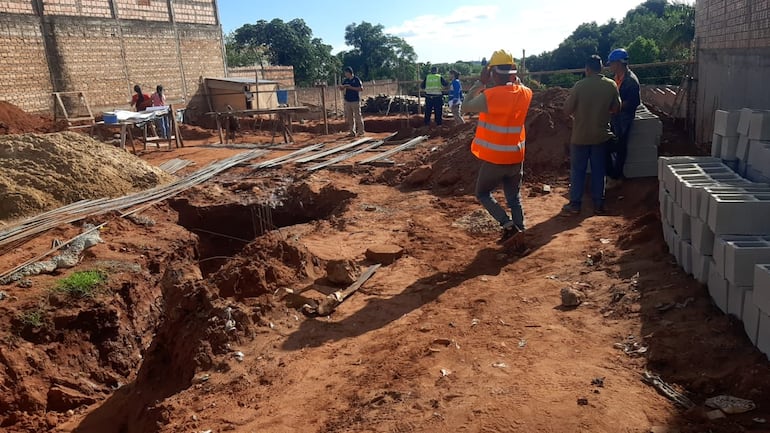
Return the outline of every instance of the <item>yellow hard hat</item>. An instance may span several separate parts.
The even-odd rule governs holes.
[[[504,50],[496,50],[492,55],[488,63],[488,67],[491,67],[501,65],[514,65],[515,67],[515,62],[511,54]]]

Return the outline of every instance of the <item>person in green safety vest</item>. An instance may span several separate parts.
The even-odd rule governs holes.
[[[430,70],[430,74],[428,74],[421,84],[421,89],[424,89],[426,98],[424,123],[426,126],[430,124],[431,113],[435,113],[435,119],[436,125],[442,125],[443,91],[450,85],[438,72],[437,67],[433,66]]]

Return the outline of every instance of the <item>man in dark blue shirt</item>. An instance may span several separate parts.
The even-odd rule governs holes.
[[[361,80],[355,75],[351,66],[344,69],[345,78],[339,88],[344,94],[344,108],[345,116],[349,129],[349,136],[364,136],[364,125],[361,112],[360,103],[360,92],[364,89]]]
[[[612,130],[617,138],[616,144],[608,147],[607,163],[607,175],[610,179],[606,186],[610,189],[624,178],[623,169],[626,161],[628,141],[637,108],[641,102],[639,78],[628,68],[629,57],[627,51],[621,48],[612,51],[608,57],[609,69],[614,73],[614,80],[618,88],[622,104],[620,110],[613,115],[611,121]]]

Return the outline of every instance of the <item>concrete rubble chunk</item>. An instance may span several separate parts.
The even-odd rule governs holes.
[[[350,285],[358,279],[360,272],[358,265],[353,260],[332,260],[327,262],[326,267],[327,278],[331,283],[339,285]]]
[[[583,302],[584,298],[584,294],[580,291],[576,289],[569,287],[565,287],[561,289],[561,305],[564,307],[573,308],[579,306]]]
[[[379,263],[383,265],[387,265],[391,264],[403,256],[405,251],[402,247],[395,245],[376,245],[368,248],[365,254],[367,259],[375,263]]]

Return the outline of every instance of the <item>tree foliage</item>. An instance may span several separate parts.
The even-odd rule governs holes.
[[[327,82],[340,68],[339,60],[331,54],[332,47],[318,38],[314,38],[312,31],[302,19],[296,19],[286,22],[280,19],[273,19],[272,21],[260,20],[255,24],[246,24],[237,29],[227,38],[228,59],[228,66],[247,66],[268,64],[279,65],[290,65],[294,67],[295,82],[302,85],[311,85],[318,81]]]
[[[360,24],[353,23],[345,27],[345,43],[354,48],[350,50],[341,52],[336,56],[344,65],[352,67],[360,77],[366,80],[389,78],[395,78],[401,80],[413,80],[417,73],[416,62],[417,56],[413,48],[402,38],[384,33],[384,27],[380,24],[374,25],[363,20]]]
[[[597,54],[606,59],[612,49],[624,47],[629,51],[631,64],[687,59],[690,55],[691,43],[694,37],[694,6],[681,3],[671,3],[667,0],[648,0],[627,13],[620,22],[613,20],[601,25],[594,22],[582,24],[553,51],[527,57],[526,62],[528,71],[572,69],[582,68],[589,55]],[[635,72],[643,83],[666,83],[679,84],[684,69],[680,66],[663,66],[649,69],[641,69]],[[567,84],[571,81],[562,76],[544,76],[543,82],[548,85]]]

